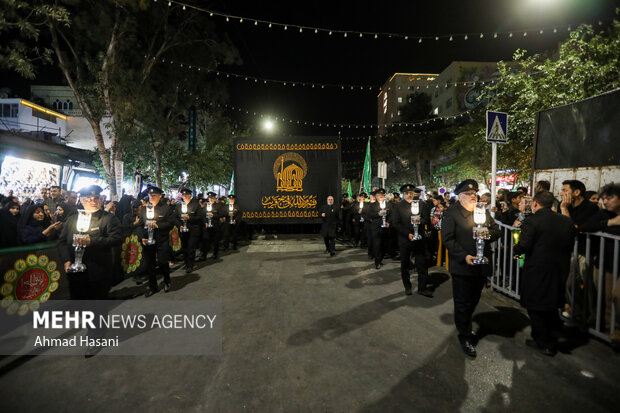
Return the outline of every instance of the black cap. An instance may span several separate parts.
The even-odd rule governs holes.
[[[157,194],[161,195],[163,194],[163,190],[161,188],[154,186],[153,186],[148,189],[148,194]]]
[[[415,189],[415,185],[410,184],[406,184],[402,186],[401,185],[400,192],[402,193],[412,191],[416,190]]]
[[[142,204],[143,203],[139,200],[134,200],[131,205],[133,207],[131,208],[136,208],[141,206]]]
[[[384,188],[378,188],[375,192],[375,194],[386,194],[386,192]]]
[[[477,181],[476,181],[472,179],[467,179],[457,184],[454,191],[452,192],[457,195],[463,192],[471,190],[475,190],[477,192],[479,189]]]
[[[376,196],[377,191],[375,190],[372,191],[368,194],[371,196]]]
[[[207,192],[207,196],[210,197],[216,197],[216,194],[213,192]]]
[[[99,196],[103,190],[100,186],[96,185],[91,185],[86,187],[79,190],[78,193],[79,193],[81,197],[95,196]]]
[[[400,193],[398,192],[394,192],[393,195],[395,197],[400,197]]]
[[[235,195],[233,194],[232,194],[227,197],[230,199],[236,199]]]
[[[346,193],[342,195],[343,200],[344,199],[348,199],[349,196],[348,193]]]
[[[414,188],[413,191],[416,194],[421,194],[423,192],[421,188]]]
[[[364,192],[363,192],[358,195],[365,198],[368,198],[368,194]]]
[[[180,190],[181,194],[186,195],[190,195],[192,194],[192,190],[189,188],[183,188]]]

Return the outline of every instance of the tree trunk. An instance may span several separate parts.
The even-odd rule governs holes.
[[[156,171],[155,169],[156,181],[156,185],[160,188],[162,188],[161,173],[162,175],[161,158],[161,153],[159,150],[155,149]]]
[[[416,161],[416,171],[417,181],[417,185],[421,185],[423,184],[422,181],[421,169],[422,169],[421,161],[422,160],[418,159]]]

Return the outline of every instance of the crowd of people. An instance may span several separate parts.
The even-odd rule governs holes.
[[[579,239],[586,232],[601,231],[620,236],[620,184],[607,184],[599,192],[589,193],[581,181],[565,180],[558,200],[550,191],[549,181],[538,181],[531,196],[527,188],[522,187],[513,192],[499,191],[496,203],[492,206],[490,193],[479,194],[478,182],[467,179],[458,184],[451,194],[424,193],[423,188],[408,184],[401,187],[399,193],[389,193],[378,187],[369,194],[344,195],[339,206],[331,195],[318,208],[326,254],[332,257],[336,254],[336,238],[351,247],[365,249],[376,269],[381,269],[386,258],[400,261],[400,272],[406,296],[414,293],[410,273],[414,268],[418,277],[417,294],[432,299],[436,286],[429,282],[428,269],[441,261],[442,249],[452,277],[455,323],[462,348],[467,355],[475,357],[477,338],[472,329],[472,315],[491,274],[491,243],[500,236],[499,222],[510,228],[521,228],[521,239],[513,252],[525,255],[521,294],[521,301],[532,319],[532,340],[529,344],[547,355],[555,354],[560,323],[557,308],[572,311],[566,304],[566,288],[571,259],[582,261],[586,242],[579,242],[578,256],[571,256],[575,234]],[[144,296],[149,297],[159,291],[157,272],[163,274],[163,291],[171,290],[170,268],[173,260],[169,236],[173,226],[179,228],[185,272],[193,273],[195,261],[206,260],[208,252],[217,260],[220,249],[237,248],[242,212],[237,206],[235,196],[219,197],[212,192],[194,195],[190,188],[181,188],[176,199],[167,198],[162,189],[150,185],[137,198],[125,194],[118,202],[106,202],[98,186],[85,187],[77,193],[53,186],[42,190],[39,199],[21,203],[11,192],[0,200],[1,249],[55,240],[68,277],[71,297],[77,299],[106,299],[110,285],[109,274],[115,273],[122,239],[135,233],[142,244],[148,283]],[[595,264],[604,267],[604,279],[593,278],[593,283],[604,282],[606,302],[620,312],[620,280],[613,285],[613,243],[608,242],[603,262]],[[87,277],[71,274],[70,266],[75,260],[75,239],[78,210],[91,216],[91,226],[77,244],[86,248],[83,256]],[[473,209],[480,203],[485,204],[484,251],[477,250]],[[584,273],[570,273],[570,277],[585,277]]]

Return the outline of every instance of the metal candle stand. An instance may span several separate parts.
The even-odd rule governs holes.
[[[146,243],[148,245],[153,245],[156,243],[154,239],[154,230],[153,225],[156,221],[154,220],[155,216],[154,206],[149,204],[146,208],[146,217],[147,219],[145,225],[147,229],[148,233],[148,239]]]
[[[484,241],[490,239],[490,235],[488,229],[484,224],[486,223],[486,203],[478,202],[474,210],[474,221],[476,225],[473,230],[473,238],[476,239],[476,247],[477,251],[476,258],[473,260],[474,264],[488,264],[488,259],[484,255]]]
[[[88,236],[87,233],[90,227],[91,215],[84,210],[78,210],[78,218],[76,224],[76,229],[79,233],[73,235],[73,241],[72,245],[75,249],[75,260],[68,269],[69,273],[85,272],[86,268],[82,261],[85,250],[86,247],[82,245],[83,240]]]
[[[411,210],[412,215],[411,218],[411,224],[413,225],[414,231],[414,240],[419,240],[423,237],[419,234],[419,225],[421,222],[420,210],[419,205],[419,201],[412,201]]]

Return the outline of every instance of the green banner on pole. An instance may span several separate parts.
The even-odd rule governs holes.
[[[371,181],[372,177],[371,173],[372,169],[371,162],[370,141],[370,137],[368,140],[367,147],[362,177],[363,186],[363,191],[369,194],[372,189]]]

